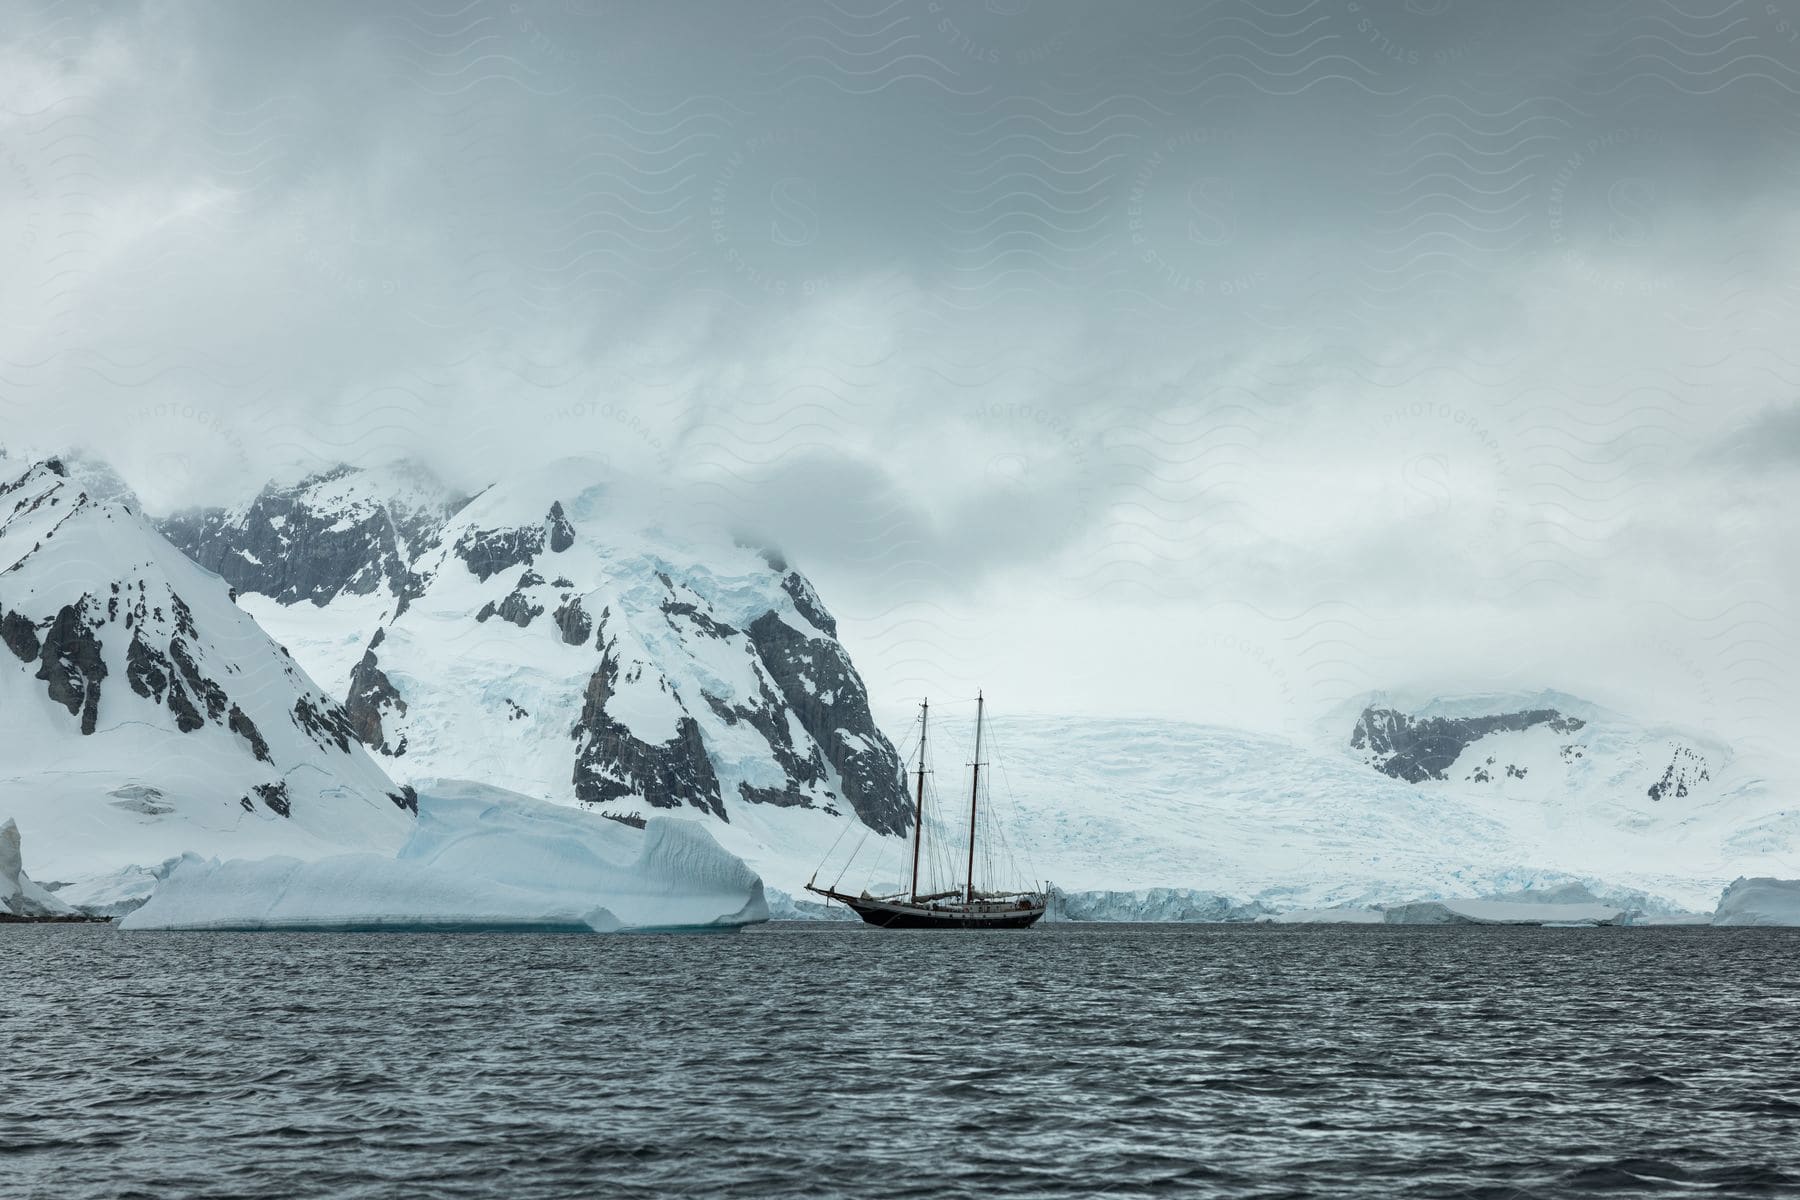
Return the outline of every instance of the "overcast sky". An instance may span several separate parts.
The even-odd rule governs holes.
[[[594,454],[719,520],[760,530],[816,579],[882,707],[987,687],[1003,708],[1164,715],[1301,732],[1329,705],[1369,688],[1557,688],[1745,742],[1781,743],[1794,729],[1800,478],[1800,8],[1750,0],[1686,5],[1275,0],[1261,4],[1052,4],[1038,0],[612,4],[589,0],[431,0],[417,4],[7,4],[0,25],[0,440],[19,451],[82,444],[113,460],[153,509],[235,498],[281,469],[418,456],[466,486],[572,451]]]

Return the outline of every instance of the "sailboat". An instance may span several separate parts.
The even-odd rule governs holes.
[[[872,896],[867,890],[856,896],[837,890],[835,886],[817,887],[817,872],[805,890],[846,905],[868,924],[885,928],[974,929],[1027,928],[1044,916],[1048,900],[1043,892],[1030,890],[1000,891],[977,890],[975,871],[981,782],[984,699],[978,694],[974,753],[969,804],[969,837],[966,874],[960,888],[920,894],[920,863],[925,834],[925,782],[927,771],[927,735],[929,700],[921,704],[915,809],[911,855],[911,879],[907,891]]]

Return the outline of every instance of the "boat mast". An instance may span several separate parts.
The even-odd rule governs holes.
[[[975,854],[977,805],[979,781],[983,704],[982,694],[978,691],[977,725],[976,730],[971,792],[968,864],[965,904],[973,904],[973,878]]]
[[[921,709],[919,759],[917,773],[917,791],[910,896],[912,902],[917,904],[918,896],[917,886],[923,823],[923,793],[925,777],[926,735],[928,712],[928,698],[922,702]]]

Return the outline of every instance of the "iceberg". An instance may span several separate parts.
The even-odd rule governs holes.
[[[766,893],[771,920],[786,922],[802,921],[809,922],[858,922],[859,920],[853,912],[842,906],[795,898],[791,894],[776,888],[769,888]]]
[[[8,819],[0,828],[0,912],[15,918],[33,918],[71,915],[74,910],[46,889],[33,882],[25,872],[22,863],[22,840],[15,821]]]
[[[1385,922],[1385,915],[1381,910],[1351,906],[1337,906],[1326,908],[1296,909],[1285,911],[1263,920],[1270,924],[1377,924]]]
[[[1427,924],[1575,925],[1582,926],[1631,924],[1641,913],[1596,896],[1589,888],[1578,882],[1568,882],[1550,888],[1521,890],[1487,895],[1476,899],[1441,898],[1386,905],[1384,919],[1387,924]]]
[[[175,867],[184,861],[184,855],[176,855],[153,867],[130,865],[102,874],[59,885],[54,889],[57,898],[89,916],[119,918],[140,907]]]
[[[1787,880],[1768,877],[1748,878],[1740,877],[1725,888],[1711,922],[1715,926],[1800,926],[1800,880]]]
[[[1601,904],[1565,904],[1452,899],[1433,901],[1421,901],[1387,907],[1384,919],[1387,924],[1434,924],[1579,925],[1610,925],[1626,923],[1627,914],[1622,910]]]
[[[396,856],[346,854],[305,861],[285,856],[221,861],[189,854],[171,869],[147,902],[119,924],[125,930],[518,930],[602,932],[728,929],[769,919],[761,879],[694,821],[654,815],[640,828],[471,782],[436,781],[421,787],[418,827]]]

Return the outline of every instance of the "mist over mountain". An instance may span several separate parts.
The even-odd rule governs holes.
[[[1281,734],[1372,688],[1564,690],[1771,746],[1796,722],[1794,380],[1795,179],[1786,152],[1800,48],[1763,9],[1376,3],[1273,10],[1137,3],[1117,13],[1065,2],[776,13],[721,2],[631,11],[531,0],[452,13],[362,5],[103,5],[66,21],[29,3],[0,18],[0,206],[10,267],[0,279],[6,442],[27,459],[82,446],[116,466],[154,513],[246,503],[270,480],[418,459],[462,495],[574,452],[595,457],[718,530],[741,530],[805,563],[880,704],[989,689],[1016,709],[1227,721]]]

